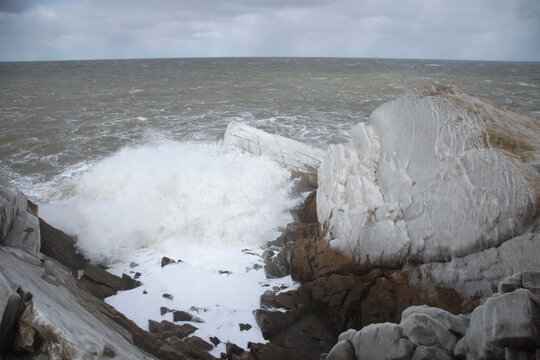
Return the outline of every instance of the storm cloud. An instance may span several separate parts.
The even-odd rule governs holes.
[[[0,0],[0,61],[70,59],[251,56],[316,56],[414,58],[492,60],[540,60],[540,2],[536,0],[423,0],[227,0],[159,0],[155,1],[127,0],[9,0]]]

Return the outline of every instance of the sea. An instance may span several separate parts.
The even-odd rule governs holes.
[[[228,122],[237,121],[323,149],[332,144],[349,141],[351,126],[367,120],[373,110],[410,89],[433,84],[455,84],[463,90],[505,106],[540,118],[540,63],[338,58],[192,58],[188,59],[154,59],[0,63],[0,173],[38,205],[40,217],[76,238],[78,249],[92,262],[107,266],[112,273],[137,275],[143,286],[113,296],[105,300],[146,330],[149,319],[173,321],[171,313],[160,308],[188,311],[201,320],[195,334],[207,340],[216,335],[222,342],[211,351],[215,356],[224,351],[227,340],[244,347],[250,342],[265,342],[253,315],[263,291],[284,292],[299,286],[291,278],[267,279],[261,267],[265,242],[272,241],[292,218],[291,209],[299,205],[307,194],[297,192],[288,171],[269,159],[238,152],[226,152],[221,145]],[[180,261],[161,268],[163,255]],[[240,331],[239,323],[250,324],[252,329]]]

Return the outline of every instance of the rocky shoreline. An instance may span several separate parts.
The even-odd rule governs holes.
[[[296,222],[287,225],[281,236],[267,244],[263,256],[265,273],[272,279],[289,275],[301,285],[296,290],[270,289],[261,295],[260,308],[253,313],[267,344],[250,343],[246,350],[228,342],[221,359],[530,359],[540,359],[540,152],[538,119],[517,113],[448,86],[415,90],[376,110],[368,122],[353,127],[351,143],[332,146],[325,155],[302,144],[238,124],[232,124],[225,135],[225,146],[271,157],[292,171],[302,190],[318,185],[295,214]],[[208,353],[220,340],[214,337],[208,342],[194,335],[197,320],[183,309],[161,308],[162,313],[173,312],[173,319],[189,319],[194,325],[151,321],[147,332],[101,300],[117,292],[141,286],[136,271],[118,277],[89,262],[76,252],[74,239],[39,218],[37,208],[20,192],[0,178],[0,354],[4,358],[103,358],[216,359]],[[176,260],[163,258],[162,268]],[[423,140],[424,148],[410,148]],[[447,221],[439,217],[445,208]],[[395,129],[386,127],[389,122],[396,124]]]

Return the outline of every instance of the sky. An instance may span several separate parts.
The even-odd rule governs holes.
[[[270,56],[450,59],[480,60],[540,61],[540,0],[151,0],[0,0],[0,61],[197,57],[237,57]]]

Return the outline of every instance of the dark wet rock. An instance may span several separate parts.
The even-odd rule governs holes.
[[[201,319],[189,313],[184,311],[174,310],[173,313],[173,321],[176,322],[183,321],[187,321],[199,323],[205,322]]]
[[[250,359],[261,360],[286,360],[295,359],[314,360],[318,360],[320,356],[319,354],[313,354],[306,351],[299,350],[286,348],[272,344],[271,343],[267,344],[252,343],[249,347],[251,356],[254,356]]]
[[[107,286],[93,281],[83,276],[79,281],[80,285],[87,291],[99,299],[104,299],[117,293],[117,291]]]
[[[134,276],[135,281],[136,280],[139,279],[142,274],[140,272],[136,272]]]
[[[55,259],[65,266],[71,269],[75,273],[79,270],[85,269],[86,261],[82,255],[76,251],[74,239],[60,230],[55,228],[39,217],[39,223],[41,235],[41,252],[50,257]]]
[[[239,325],[240,331],[247,331],[251,329],[252,327],[253,326],[247,323],[240,323]]]
[[[124,291],[125,290],[130,290],[139,287],[141,284],[141,282],[132,278],[128,275],[124,273],[122,276],[121,281],[120,290]]]
[[[173,310],[163,306],[161,307],[160,308],[160,313],[162,316],[166,314],[167,313],[172,312]]]
[[[166,293],[165,293],[161,296],[164,298],[169,300],[173,300],[174,296],[173,298],[173,295]]]
[[[122,279],[119,277],[108,272],[103,268],[97,265],[86,263],[83,277],[96,283],[104,285],[116,291],[121,290],[121,285]]]
[[[156,334],[159,338],[164,339],[172,337],[176,337],[182,339],[188,336],[197,330],[197,328],[190,324],[186,324],[178,325],[168,321],[164,320],[160,322],[149,320],[149,331]]]
[[[219,345],[221,342],[222,341],[218,338],[214,336],[212,337],[209,338],[209,339],[212,343],[215,346]]]
[[[176,263],[176,261],[167,257],[163,257],[161,261],[161,267],[167,266],[167,265]]]
[[[281,332],[291,325],[297,319],[298,315],[290,311],[286,312],[265,310],[263,309],[259,309],[255,311],[255,317],[258,324],[261,330],[262,334],[265,339],[269,339]]]
[[[196,336],[188,337],[185,341],[189,346],[197,352],[203,353],[201,352],[203,352],[212,350],[214,346],[211,344]]]

